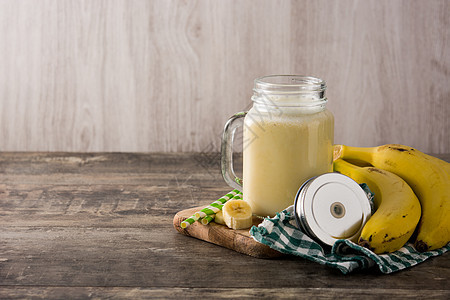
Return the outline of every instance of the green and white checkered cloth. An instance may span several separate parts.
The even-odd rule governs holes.
[[[366,248],[360,246],[348,240],[338,240],[331,249],[323,247],[308,236],[297,227],[294,212],[294,207],[290,206],[285,210],[279,213],[274,218],[266,218],[258,227],[253,226],[250,231],[251,235],[255,240],[283,253],[296,255],[318,263],[339,269],[342,273],[346,274],[353,271],[366,269],[374,266],[378,267],[380,271],[386,274],[402,270],[420,263],[431,257],[441,255],[450,250],[450,242],[444,247],[439,249],[422,253],[416,251],[412,244],[408,243],[399,250],[393,253],[378,255]]]

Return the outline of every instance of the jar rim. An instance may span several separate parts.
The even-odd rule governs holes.
[[[272,94],[304,94],[318,92],[324,92],[326,89],[326,82],[319,78],[311,76],[297,75],[268,75],[257,78],[254,82],[254,86],[253,90],[257,93]]]

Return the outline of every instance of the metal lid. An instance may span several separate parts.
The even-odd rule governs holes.
[[[310,179],[303,184],[298,191],[295,199],[294,210],[298,226],[302,228],[307,234],[319,241],[328,245],[333,245],[336,240],[341,239],[349,239],[354,241],[358,238],[363,227],[371,215],[371,205],[364,190],[352,179],[340,173],[327,173]]]

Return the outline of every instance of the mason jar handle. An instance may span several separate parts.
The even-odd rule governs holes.
[[[233,144],[235,132],[237,128],[243,125],[244,118],[248,112],[239,112],[234,115],[229,119],[225,125],[223,134],[222,138],[221,151],[221,167],[222,175],[226,183],[231,187],[238,190],[242,191],[243,180],[235,175],[233,167]]]

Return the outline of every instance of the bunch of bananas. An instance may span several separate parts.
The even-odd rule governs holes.
[[[364,226],[359,239],[359,244],[368,248],[378,254],[393,252],[399,249],[414,235],[414,244],[416,249],[421,252],[441,248],[450,242],[450,164],[433,156],[427,155],[413,148],[401,145],[389,144],[377,147],[363,148],[340,145],[334,145],[334,170],[348,176],[359,183],[366,183],[375,195],[374,199],[376,211]]]

